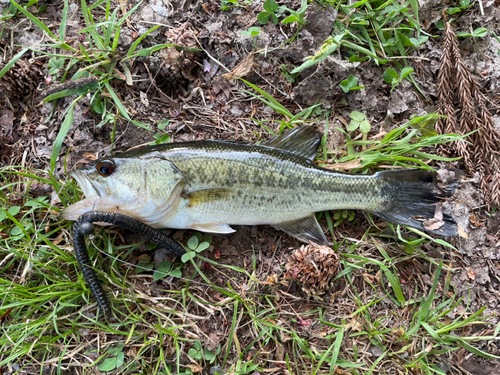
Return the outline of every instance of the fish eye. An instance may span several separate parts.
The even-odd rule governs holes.
[[[97,170],[99,174],[103,177],[107,177],[111,175],[114,171],[115,170],[115,166],[114,162],[108,160],[100,162],[97,166]]]

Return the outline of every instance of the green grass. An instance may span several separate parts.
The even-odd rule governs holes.
[[[18,372],[40,373],[43,365],[59,374],[73,367],[86,374],[96,371],[115,373],[188,374],[215,366],[235,375],[287,370],[290,374],[383,374],[388,373],[443,374],[437,364],[443,360],[452,363],[459,349],[493,360],[487,342],[498,340],[500,325],[493,327],[483,307],[475,311],[456,295],[451,285],[452,267],[428,257],[422,247],[429,241],[449,252],[457,251],[448,243],[415,230],[397,227],[390,233],[383,224],[371,225],[349,210],[323,214],[341,257],[342,267],[331,289],[333,299],[307,300],[304,293],[289,291],[290,281],[283,280],[283,266],[290,249],[257,247],[249,241],[232,253],[217,254],[224,240],[190,232],[181,239],[190,252],[183,260],[163,260],[156,268],[151,244],[131,243],[124,232],[101,228],[87,244],[97,272],[113,304],[115,319],[103,321],[90,291],[81,274],[72,250],[71,223],[59,220],[58,211],[83,197],[74,181],[57,178],[52,171],[72,121],[72,109],[84,95],[91,94],[91,108],[100,115],[101,123],[132,120],[114,88],[116,81],[131,79],[127,64],[136,56],[147,56],[170,44],[139,49],[150,31],[137,39],[126,53],[120,54],[115,45],[121,26],[136,8],[120,18],[107,1],[100,0],[91,5],[81,2],[85,22],[84,41],[77,48],[65,42],[68,4],[65,0],[59,33],[53,32],[21,4],[10,6],[52,36],[54,50],[50,66],[58,82],[96,74],[100,80],[96,85],[51,96],[47,101],[73,96],[56,140],[49,172],[14,166],[0,168],[0,369],[11,366]],[[379,63],[407,55],[423,41],[415,1],[410,1],[406,9],[394,1],[356,3],[349,8],[346,1],[333,2],[344,16],[342,38],[328,40],[318,56],[324,58],[340,46],[350,50],[353,62],[368,57]],[[456,135],[437,136],[432,128],[437,116],[429,114],[392,128],[382,139],[369,139],[367,128],[360,124],[345,132],[346,144],[342,150],[328,150],[326,134],[316,162],[329,168],[350,163],[352,171],[363,173],[386,166],[429,168],[429,163],[446,160],[435,155],[435,145],[464,138]],[[258,85],[244,81],[248,88],[242,91],[277,112],[270,120],[254,120],[273,136],[291,127],[322,120],[331,128],[331,113],[317,104],[295,114]],[[29,191],[33,184],[48,184],[56,194],[38,197]],[[0,72],[2,76],[27,50],[22,50]],[[395,86],[402,80],[403,58],[396,81],[390,80]],[[425,273],[433,285],[421,282],[420,274]],[[104,16],[95,20],[96,9]],[[71,51],[71,59],[61,52]]]

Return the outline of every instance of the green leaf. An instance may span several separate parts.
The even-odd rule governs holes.
[[[157,281],[167,276],[170,272],[172,267],[171,263],[167,260],[165,261],[164,261],[158,266],[158,270],[153,273],[153,281]]]
[[[271,20],[274,25],[277,25],[278,21],[278,17],[273,13],[271,13],[270,16]]]
[[[400,79],[402,80],[414,71],[413,68],[409,67],[406,67],[401,70],[401,77]]]
[[[181,269],[177,268],[170,271],[170,273],[171,276],[178,278],[182,277],[182,273]]]
[[[22,234],[23,232],[22,228],[18,226],[16,226],[11,230],[10,234],[13,236],[18,236]]]
[[[359,127],[360,131],[363,133],[368,133],[370,131],[371,127],[371,126],[368,120],[364,120],[360,122]]]
[[[194,250],[197,248],[199,241],[197,237],[196,236],[192,236],[189,240],[188,243],[188,247],[189,249]]]
[[[125,119],[130,120],[131,120],[129,116],[128,112],[121,102],[120,100],[113,89],[109,83],[110,82],[105,82],[104,84],[105,86],[112,98],[119,111]]]
[[[17,4],[14,0],[10,0],[11,4],[16,8],[41,29],[47,33],[48,35],[54,39],[62,42],[64,40],[59,40],[57,36],[53,34],[47,26],[23,7],[19,4]]]
[[[257,21],[262,24],[264,25],[268,23],[269,21],[270,14],[266,12],[260,12],[257,16]]]
[[[346,79],[340,82],[340,86],[344,92],[344,93],[348,93],[350,88],[349,84],[348,79]]]
[[[293,16],[295,15],[291,15],[289,16],[284,19],[283,19],[281,23],[284,24],[292,23],[298,21],[297,17]]]
[[[205,349],[203,351],[203,356],[205,360],[210,361],[214,359],[215,357],[214,353],[212,351]]]
[[[193,251],[186,252],[188,253],[182,255],[181,259],[183,263],[185,263],[196,257],[196,253]]]
[[[360,122],[358,121],[352,120],[348,126],[347,125],[346,130],[350,132],[354,131],[359,128]]]
[[[119,354],[118,352],[116,364],[116,368],[118,368],[122,366],[124,362],[124,352],[120,352]]]
[[[366,118],[366,116],[362,113],[358,111],[353,111],[352,113],[351,111],[350,117],[354,120],[359,122],[365,120]]]
[[[398,80],[399,82],[399,76],[396,70],[392,68],[389,68],[385,70],[383,74],[383,78],[386,83],[393,84],[394,80],[397,82]]]
[[[310,56],[306,58],[305,62],[300,66],[292,70],[289,74],[296,74],[305,69],[321,61],[334,52],[340,45],[345,34],[341,34],[334,37],[329,37],[323,44],[318,52],[314,56]]]
[[[201,243],[200,243],[196,249],[197,254],[198,253],[203,251],[207,249],[210,245],[208,242],[203,242]]]
[[[427,116],[427,118],[423,118],[421,121],[413,123],[411,121],[410,123],[413,128],[419,131],[423,137],[427,137],[436,135],[437,134],[435,129],[434,126],[437,121],[438,117],[437,116],[433,116],[431,117]]]
[[[108,358],[104,359],[102,363],[98,365],[99,370],[102,371],[110,371],[115,369],[117,364],[117,357],[110,357],[112,358]]]
[[[0,72],[0,78],[11,69],[10,68],[30,49],[26,48],[24,49],[23,49],[18,53],[4,66]]]
[[[11,207],[7,210],[8,212],[11,216],[15,216],[20,212],[21,208],[20,206],[13,206]]]
[[[277,11],[278,7],[278,5],[275,0],[266,0],[263,5],[264,10],[269,13],[273,13]]]
[[[107,353],[110,355],[117,356],[123,350],[124,346],[123,344],[120,344],[116,346],[108,349]]]
[[[482,27],[475,30],[474,29],[473,36],[476,37],[485,37],[487,34],[488,30],[489,29]]]
[[[146,36],[154,31],[160,27],[162,25],[156,25],[138,38],[137,39],[131,46],[128,51],[127,54],[128,57],[132,56],[135,51],[135,50],[139,44]]]

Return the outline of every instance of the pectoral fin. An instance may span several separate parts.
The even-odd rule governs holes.
[[[318,244],[328,246],[329,244],[313,213],[307,217],[296,220],[273,225],[275,228],[283,231],[291,236],[296,238],[304,242],[312,241]]]
[[[232,189],[219,188],[215,189],[206,189],[198,190],[190,192],[183,194],[183,198],[188,199],[189,201],[188,206],[191,207],[205,203],[216,201],[224,199],[231,197],[234,192]]]

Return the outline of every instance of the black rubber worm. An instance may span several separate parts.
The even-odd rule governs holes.
[[[109,212],[92,211],[82,215],[74,222],[73,227],[74,247],[77,259],[83,274],[100,308],[106,316],[111,316],[111,307],[104,291],[95,273],[92,268],[85,242],[85,236],[90,235],[94,229],[92,223],[97,222],[111,224],[140,234],[161,247],[176,255],[180,256],[185,253],[184,248],[178,243],[152,227],[133,218],[125,215]]]

